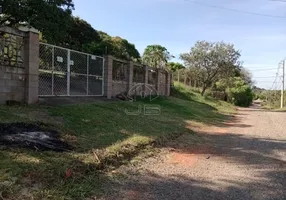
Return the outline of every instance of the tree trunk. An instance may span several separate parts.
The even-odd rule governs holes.
[[[204,96],[205,92],[207,88],[205,85],[204,85],[202,89],[201,96]]]

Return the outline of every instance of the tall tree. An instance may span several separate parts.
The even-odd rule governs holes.
[[[147,46],[143,54],[143,63],[150,66],[150,67],[157,68],[166,68],[167,66],[168,61],[173,57],[168,51],[166,48],[160,45],[151,45]]]
[[[70,23],[70,27],[68,28],[66,36],[64,40],[57,44],[58,45],[66,46],[66,47],[77,50],[86,52],[91,53],[92,50],[88,48],[88,45],[93,42],[97,43],[101,42],[101,39],[99,33],[87,22],[77,17],[72,17],[72,19]]]
[[[134,44],[129,43],[126,39],[123,39],[119,37],[112,37],[106,33],[105,32],[99,31],[100,38],[100,42],[91,42],[85,46],[89,49],[89,50],[95,54],[100,55],[111,55],[116,57],[120,59],[137,61],[140,59],[140,55]]]
[[[237,76],[242,78],[245,82],[251,86],[255,83],[253,81],[252,79],[252,75],[250,71],[243,67],[241,67],[237,74]]]
[[[217,81],[221,78],[226,77],[234,73],[236,69],[240,68],[240,62],[239,60],[240,56],[240,52],[235,49],[234,45],[221,42],[215,43],[203,41],[198,41],[193,48],[192,47],[189,53],[181,54],[181,58],[184,62],[186,66],[190,68],[194,68],[200,81],[202,85],[202,90],[201,95],[204,95],[206,89],[212,86]]]
[[[51,43],[56,43],[63,40],[66,35],[66,31],[70,25],[71,15],[74,5],[72,0],[55,0],[51,1],[43,0],[2,0],[3,13],[0,17],[0,24],[3,25],[11,26],[26,25],[31,26],[37,29],[43,33],[43,37]]]

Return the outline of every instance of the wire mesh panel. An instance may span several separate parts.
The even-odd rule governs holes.
[[[113,74],[113,80],[116,81],[128,81],[128,68],[127,63],[118,61],[117,60],[113,60],[113,71],[112,76]]]
[[[134,65],[133,70],[133,82],[136,83],[144,83],[145,81],[145,67],[141,65]]]
[[[72,51],[70,53],[70,95],[75,95],[82,96],[87,95],[87,79],[88,73],[87,75],[88,67],[88,55]]]
[[[39,96],[86,96],[90,95],[95,96],[103,96],[103,78],[104,58],[95,56],[84,53],[71,50],[42,43],[40,45],[40,61],[39,72],[40,76],[39,85]]]
[[[60,96],[64,96],[68,95],[68,88],[67,83],[68,77],[67,73],[68,67],[68,50],[66,49],[64,49],[57,47],[52,48],[54,49],[53,64],[54,62],[52,74],[53,74],[53,95]]]
[[[88,95],[92,95],[101,96],[103,95],[103,75],[104,59],[101,57],[90,55],[88,57],[89,62],[88,73]]]
[[[40,96],[49,95],[53,95],[53,77],[54,79],[53,72],[53,62],[54,50],[52,46],[48,46],[40,44],[39,53],[40,57],[39,74],[39,94]]]
[[[150,69],[148,71],[148,84],[152,85],[156,85],[157,75],[158,75],[156,70]]]

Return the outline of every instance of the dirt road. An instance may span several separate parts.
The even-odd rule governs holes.
[[[114,193],[106,199],[125,199],[129,200],[146,199],[168,199],[172,200],[187,199],[199,200],[210,199],[225,200],[223,199],[244,200],[252,199],[259,200],[286,200],[286,113],[278,112],[270,112],[254,109],[241,109],[232,122],[218,127],[196,128],[200,135],[198,138],[204,138],[203,142],[199,139],[194,142],[194,137],[184,136],[175,143],[170,145],[169,148],[163,149],[159,156],[146,159],[136,167],[124,167],[120,169],[118,173],[124,173],[127,175],[116,180],[113,186]]]

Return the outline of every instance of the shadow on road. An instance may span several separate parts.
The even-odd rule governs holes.
[[[166,167],[171,163],[166,163],[160,160],[157,163],[163,162],[154,166],[147,164],[147,168],[141,175],[137,176],[131,175],[127,182],[121,184],[115,183],[117,198],[138,199],[184,199],[203,200],[208,199],[227,200],[231,199],[236,200],[246,200],[250,199],[267,200],[279,200],[286,199],[286,139],[274,139],[269,137],[253,136],[245,134],[229,133],[212,133],[202,131],[197,134],[204,139],[203,143],[192,142],[192,136],[184,136],[173,143],[168,144],[168,147],[178,154],[185,155],[182,158],[189,159],[196,157],[198,163],[204,163],[204,167],[201,173],[197,173],[193,165],[187,165],[183,170],[178,173],[176,169],[181,167],[180,163],[176,164],[171,167]],[[249,114],[245,113],[241,113],[229,124],[226,123],[218,127],[232,127],[247,128],[252,126],[243,123],[240,117]],[[159,168],[166,168],[166,171],[158,173]],[[179,162],[185,163],[183,159]],[[252,109],[247,110],[252,112]],[[226,166],[219,166],[221,164]]]

